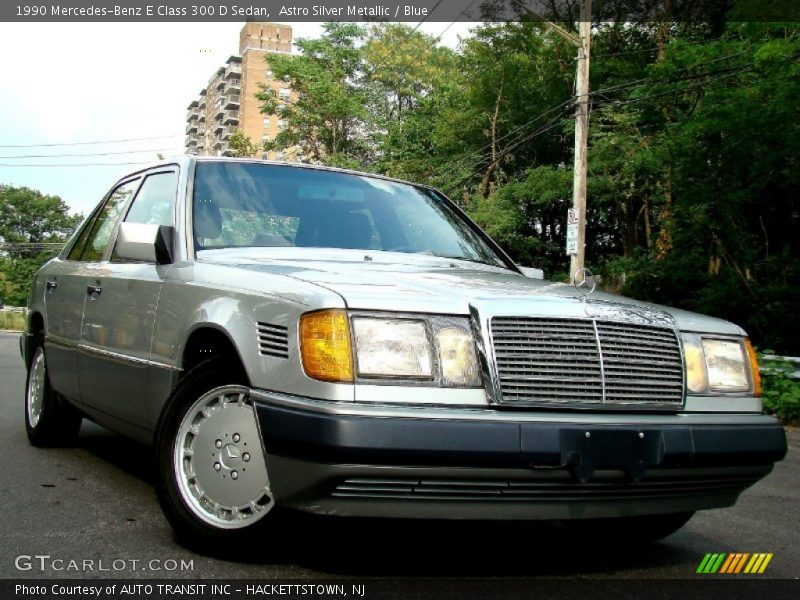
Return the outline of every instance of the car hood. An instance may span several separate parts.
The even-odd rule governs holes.
[[[286,276],[321,286],[341,296],[350,309],[404,312],[422,312],[466,315],[475,310],[487,314],[528,315],[573,317],[604,315],[620,311],[637,314],[666,313],[674,319],[681,330],[723,334],[744,335],[743,329],[729,322],[708,316],[597,291],[585,296],[569,284],[534,279],[500,268],[457,260],[401,253],[379,252],[367,254],[363,251],[304,249],[293,248],[293,253],[272,249],[244,254],[222,251],[202,252],[201,260],[230,266],[252,272]]]

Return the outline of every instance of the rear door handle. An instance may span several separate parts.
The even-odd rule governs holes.
[[[58,282],[54,280],[47,280],[46,283],[46,290],[48,291],[56,289],[58,286]]]
[[[87,284],[87,294],[90,295],[99,295],[102,291],[102,287],[89,284],[88,286]]]

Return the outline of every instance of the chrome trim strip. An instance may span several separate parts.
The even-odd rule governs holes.
[[[606,392],[606,384],[604,358],[601,341],[596,319],[592,319],[592,323],[595,336],[595,339],[598,355],[600,369],[601,387],[601,396],[602,398],[601,403],[605,404],[607,399]],[[593,287],[591,291],[595,291]]]
[[[601,413],[596,411],[572,412],[530,412],[498,410],[492,408],[448,407],[431,406],[424,408],[417,406],[366,405],[358,403],[329,401],[310,399],[264,390],[250,389],[250,395],[258,401],[282,407],[331,415],[383,418],[438,419],[496,422],[585,424],[590,425],[765,425],[777,423],[773,417],[761,414],[713,413],[640,414]]]
[[[135,364],[143,366],[159,368],[176,371],[181,371],[181,368],[165,363],[134,357],[111,351],[79,343],[75,345],[78,350],[84,352],[112,360]]]
[[[68,348],[73,348],[73,349],[78,347],[78,343],[72,340],[58,336],[48,333],[45,338],[45,343],[53,344]]]

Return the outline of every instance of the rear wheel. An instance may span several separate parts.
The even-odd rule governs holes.
[[[605,544],[620,544],[628,542],[638,542],[642,543],[653,542],[668,536],[682,528],[694,514],[694,512],[679,513],[656,515],[647,515],[630,517],[566,521],[562,524],[572,533],[588,541],[594,541]]]
[[[33,445],[43,447],[66,445],[74,443],[78,435],[82,419],[81,415],[51,388],[42,338],[38,335],[34,347],[34,352],[28,372],[25,396],[25,421],[28,438]]]
[[[253,534],[274,520],[274,508],[262,445],[253,405],[248,389],[240,384],[244,378],[235,376],[236,371],[215,358],[201,364],[188,373],[171,397],[170,403],[159,424],[155,447],[157,463],[158,495],[162,508],[178,536],[186,543],[211,548],[222,542],[236,543],[253,539]]]

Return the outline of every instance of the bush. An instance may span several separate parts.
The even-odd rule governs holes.
[[[800,420],[800,380],[793,378],[793,374],[797,370],[798,365],[781,357],[776,356],[768,350],[759,355],[759,361],[761,373],[763,392],[763,401],[764,407],[767,412],[776,416],[786,423]]]

